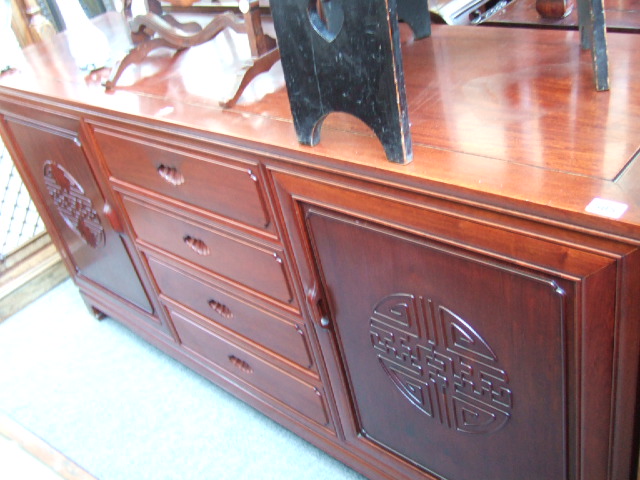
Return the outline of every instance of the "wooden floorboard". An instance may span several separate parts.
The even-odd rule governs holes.
[[[51,471],[51,475],[46,478],[58,478],[68,480],[98,480],[51,446],[4,414],[0,413],[0,438],[4,437],[8,442],[0,443],[0,448],[9,448],[20,447],[19,454],[14,456],[20,456],[20,462],[32,462],[32,465],[27,464],[25,470],[35,467],[37,469],[45,468]],[[11,467],[4,462],[0,469],[0,477],[3,477],[3,469]],[[22,451],[29,455],[21,455]]]
[[[12,315],[37,298],[50,290],[68,277],[68,273],[60,256],[47,234],[38,237],[18,251],[13,253],[4,259],[0,272],[0,322]]]

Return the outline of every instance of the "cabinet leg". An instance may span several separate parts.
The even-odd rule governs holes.
[[[81,293],[81,296],[87,308],[92,315],[99,321],[105,319],[108,315],[93,305],[92,302]]]

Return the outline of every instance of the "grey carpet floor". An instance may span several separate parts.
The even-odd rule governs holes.
[[[360,480],[364,478],[136,337],[127,329],[111,319],[98,322],[88,314],[73,284],[68,280],[20,312],[0,324],[0,409],[101,480],[208,480],[268,480],[309,479]]]

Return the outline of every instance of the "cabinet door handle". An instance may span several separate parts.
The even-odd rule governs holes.
[[[177,186],[182,185],[185,181],[184,176],[174,167],[170,167],[162,164],[156,169],[159,176],[172,185]]]
[[[227,319],[233,318],[233,314],[231,310],[225,305],[211,298],[208,302],[209,307],[221,316]]]
[[[319,318],[318,324],[325,329],[330,329],[331,323],[326,307],[325,302],[321,294],[320,289],[317,283],[314,283],[306,292],[308,301],[312,308],[314,317]]]
[[[103,212],[110,224],[112,228],[115,232],[119,234],[123,234],[124,230],[118,216],[109,203],[105,203],[103,207]]]
[[[202,256],[210,255],[210,251],[207,245],[203,241],[188,235],[183,238],[184,243],[196,253]]]
[[[229,355],[228,358],[230,362],[232,365],[240,370],[245,373],[253,373],[253,369],[252,368],[248,363],[234,355]]]

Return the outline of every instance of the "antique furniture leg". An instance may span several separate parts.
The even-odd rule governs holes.
[[[271,5],[294,123],[299,141],[307,146],[319,143],[321,126],[327,115],[334,111],[350,113],[359,118],[370,127],[381,141],[388,159],[397,163],[408,163],[412,158],[412,151],[397,19],[396,0],[354,0],[347,2],[343,0],[272,0]]]
[[[212,39],[226,28],[232,28],[240,33],[244,31],[242,23],[230,12],[215,17],[208,25],[203,28],[193,22],[182,24],[169,15],[161,16],[151,10],[147,14],[138,16],[130,21],[131,35],[135,45],[114,70],[109,79],[105,84],[107,90],[114,88],[118,79],[124,70],[133,63],[138,64],[146,58],[151,51],[163,47],[172,48],[178,51],[204,43]]]
[[[172,48],[178,51],[207,42],[215,37],[226,28],[230,28],[237,32],[248,36],[252,56],[252,60],[245,65],[238,74],[234,96],[229,100],[221,103],[225,106],[231,106],[235,104],[248,84],[258,75],[269,70],[280,57],[275,40],[264,34],[262,27],[258,0],[240,0],[239,5],[244,17],[244,21],[238,20],[233,13],[229,12],[217,16],[203,28],[195,22],[181,23],[170,15],[164,15],[159,0],[147,0],[147,13],[129,20],[132,39],[135,45],[113,71],[105,86],[107,90],[114,88],[123,71],[132,63],[138,64],[144,60],[152,50],[162,47]],[[131,0],[127,0],[123,8],[127,18],[131,18]]]
[[[140,64],[148,55],[152,51],[162,47],[171,48],[175,48],[174,46],[163,38],[158,37],[149,39],[135,46],[114,68],[109,78],[104,85],[107,90],[113,89],[121,75],[128,66],[132,64]],[[179,51],[184,49],[176,49]]]
[[[235,94],[232,98],[222,103],[223,107],[231,107],[237,102],[246,87],[255,77],[264,72],[269,71],[274,64],[280,59],[280,55],[276,41],[272,38],[264,34],[262,27],[260,9],[258,0],[240,0],[239,5],[240,9],[244,17],[244,24],[249,41],[252,58],[241,70],[238,74],[236,86],[234,90]]]
[[[591,50],[596,88],[599,91],[609,90],[608,56],[607,52],[606,29],[603,0],[578,0],[579,25],[581,38],[581,48]]]
[[[428,37],[431,35],[431,23],[427,0],[397,0],[397,8],[398,18],[407,23],[413,31],[416,39],[420,39]]]

